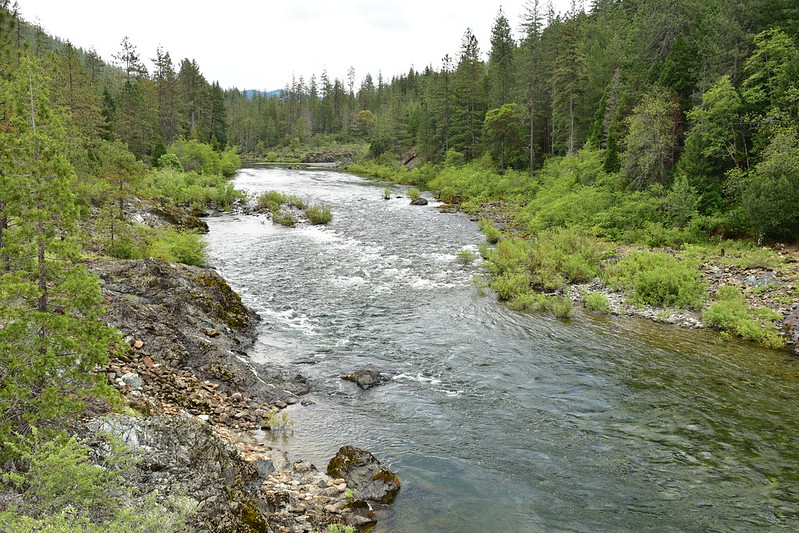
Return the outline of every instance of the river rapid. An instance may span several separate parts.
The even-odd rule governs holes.
[[[404,487],[390,510],[380,512],[377,531],[481,533],[575,531],[740,531],[797,530],[799,522],[799,362],[786,352],[768,351],[744,343],[720,342],[716,334],[664,326],[644,321],[579,312],[570,320],[514,311],[477,290],[472,281],[481,269],[457,261],[460,249],[476,250],[483,240],[475,224],[461,214],[440,214],[433,200],[429,206],[410,206],[407,198],[383,200],[384,185],[341,172],[258,166],[241,170],[233,183],[252,194],[275,189],[330,206],[335,217],[328,226],[276,227],[264,216],[227,214],[209,219],[208,260],[263,318],[259,340],[250,353],[253,360],[287,366],[310,378],[313,405],[289,407],[293,430],[272,438],[295,459],[308,458],[322,470],[341,445],[352,444],[369,450],[400,477]],[[392,376],[388,382],[365,392],[339,376],[370,367]],[[394,197],[405,191],[393,186]]]

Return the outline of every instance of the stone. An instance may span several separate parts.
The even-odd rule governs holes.
[[[133,346],[134,349],[141,349],[144,345],[144,341],[138,339],[134,341]]]
[[[130,387],[135,390],[140,390],[143,385],[143,381],[140,375],[136,373],[132,372],[128,372],[121,377],[121,379],[124,383]]]
[[[429,205],[428,204],[428,200],[423,197],[418,197],[410,202],[410,205],[421,206]]]
[[[352,446],[343,446],[330,461],[327,468],[327,474],[332,477],[346,479],[346,486],[359,493],[363,499],[383,503],[391,503],[399,491],[401,484],[396,474],[381,466],[380,462],[368,451]]]
[[[221,333],[219,330],[215,329],[201,328],[200,331],[207,336],[213,338],[218,337]]]
[[[355,372],[354,374],[341,376],[341,379],[354,382],[359,388],[366,390],[378,385],[384,381],[382,374],[378,371],[369,369],[363,369]]]

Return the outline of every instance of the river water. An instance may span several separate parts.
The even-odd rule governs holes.
[[[234,185],[253,194],[275,189],[331,206],[334,218],[328,226],[278,227],[263,216],[225,215],[210,219],[208,260],[262,317],[260,339],[250,354],[253,359],[294,368],[312,381],[311,406],[291,406],[292,432],[274,438],[294,458],[309,458],[322,470],[341,445],[351,444],[370,450],[402,479],[403,487],[391,510],[380,513],[377,531],[481,533],[575,531],[740,531],[797,530],[799,524],[799,363],[787,354],[733,342],[720,343],[716,334],[676,329],[643,321],[579,313],[569,321],[513,311],[474,288],[478,265],[463,266],[456,258],[460,249],[476,250],[483,240],[475,224],[461,214],[442,214],[434,206],[409,206],[407,198],[383,200],[384,185],[341,172],[258,167],[240,170]],[[365,392],[339,376],[372,367],[393,376],[389,382]]]

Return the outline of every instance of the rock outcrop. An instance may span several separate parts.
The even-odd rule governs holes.
[[[89,263],[89,269],[100,277],[102,290],[107,303],[106,319],[134,344],[139,344],[138,355],[149,357],[155,362],[191,372],[200,379],[214,381],[230,392],[247,391],[269,403],[296,403],[298,396],[308,392],[309,386],[301,375],[252,363],[246,356],[246,351],[256,339],[258,315],[243,305],[240,298],[217,272],[211,269],[170,263],[156,259],[136,260],[100,260]]]

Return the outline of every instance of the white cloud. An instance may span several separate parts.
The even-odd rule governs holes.
[[[209,4],[183,0],[142,0],[119,8],[106,0],[21,0],[21,11],[27,20],[39,20],[46,30],[83,48],[95,47],[100,55],[109,61],[118,50],[122,38],[128,36],[144,61],[154,57],[156,48],[161,44],[177,64],[184,57],[196,59],[207,78],[226,87],[269,89],[281,88],[295,76],[309,78],[326,68],[330,77],[345,79],[349,67],[353,65],[359,78],[370,72],[375,78],[380,70],[385,78],[405,73],[413,66],[419,70],[430,64],[438,68],[445,53],[457,59],[461,38],[467,27],[473,29],[484,55],[489,49],[490,28],[501,4],[497,1],[467,2],[452,0],[433,2],[429,0],[381,1],[349,0],[308,0],[296,3],[271,1],[251,2],[239,0]],[[517,28],[524,4],[521,0],[514,5],[503,4],[504,10],[513,28]],[[566,10],[569,0],[556,0],[556,6]]]

